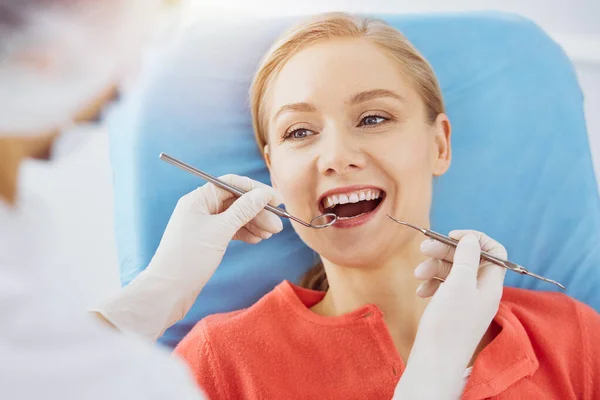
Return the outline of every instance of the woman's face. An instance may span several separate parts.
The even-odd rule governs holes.
[[[450,163],[450,125],[445,115],[439,115],[434,123],[429,122],[423,100],[402,72],[400,65],[376,46],[363,39],[338,39],[318,43],[303,50],[291,58],[270,86],[265,99],[268,139],[266,155],[273,185],[284,195],[286,210],[307,222],[319,214],[332,210],[340,217],[332,227],[320,230],[308,228],[295,224],[294,228],[305,243],[326,259],[339,265],[358,266],[378,263],[398,251],[414,233],[392,222],[386,214],[428,227],[433,177],[445,173]]]

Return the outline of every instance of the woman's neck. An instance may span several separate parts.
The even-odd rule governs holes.
[[[427,258],[418,250],[423,238],[416,233],[400,250],[376,266],[364,266],[364,268],[351,268],[334,264],[323,259],[330,288],[322,301],[312,308],[314,312],[324,315],[342,315],[368,304],[376,305],[383,313],[386,324],[401,356],[406,359],[414,341],[419,323],[428,301],[417,296],[416,291],[421,282],[414,277],[414,268]]]

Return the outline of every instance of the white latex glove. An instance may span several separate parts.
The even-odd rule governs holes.
[[[179,200],[167,226],[158,248],[148,267],[116,296],[101,308],[93,309],[119,330],[132,332],[155,341],[165,330],[185,316],[200,292],[220,264],[229,242],[233,239],[255,244],[282,230],[284,225],[279,217],[263,209],[268,204],[276,206],[283,202],[280,194],[275,189],[246,177],[227,175],[219,178],[234,186],[249,192],[239,198],[227,191],[209,183],[185,195]]]
[[[460,399],[464,382],[463,374],[476,349],[496,314],[500,303],[506,269],[486,261],[480,262],[480,254],[482,250],[500,258],[507,259],[507,252],[503,246],[482,233],[474,231],[452,231],[450,236],[460,241],[456,249],[429,238],[421,244],[421,251],[430,258],[415,269],[415,277],[425,281],[416,292],[422,297],[432,297],[421,319],[415,342],[404,373],[397,387],[394,399]],[[444,283],[434,280],[433,276],[445,279]]]

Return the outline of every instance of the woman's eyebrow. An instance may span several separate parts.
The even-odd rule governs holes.
[[[364,102],[378,98],[386,97],[395,99],[399,101],[404,101],[405,98],[393,91],[386,89],[371,89],[373,90],[364,91],[353,95],[347,103],[351,105],[355,105]],[[272,119],[274,122],[281,114],[288,112],[315,112],[316,108],[312,104],[304,102],[294,103],[282,106],[277,112]]]
[[[386,97],[393,98],[400,101],[406,100],[400,95],[393,91],[385,89],[374,89],[372,90],[364,91],[353,95],[347,103],[350,105],[354,105],[371,100],[379,98]]]
[[[277,112],[271,120],[274,121],[282,114],[288,112],[315,112],[316,108],[312,105],[308,103],[303,102],[297,103],[289,104],[282,106]]]

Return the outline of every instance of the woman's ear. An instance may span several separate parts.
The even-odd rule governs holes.
[[[271,172],[271,160],[269,150],[269,146],[270,145],[266,144],[263,149],[263,154],[266,165],[269,170],[271,185],[273,188],[277,189],[277,184],[273,175]]]
[[[269,149],[269,145],[267,144],[265,144],[263,148],[263,156],[267,167],[270,171],[271,166],[271,163]]]
[[[436,153],[436,157],[433,168],[433,172],[434,176],[441,176],[447,171],[450,165],[452,156],[451,147],[451,125],[447,115],[442,113],[438,115],[434,123],[434,135]]]

